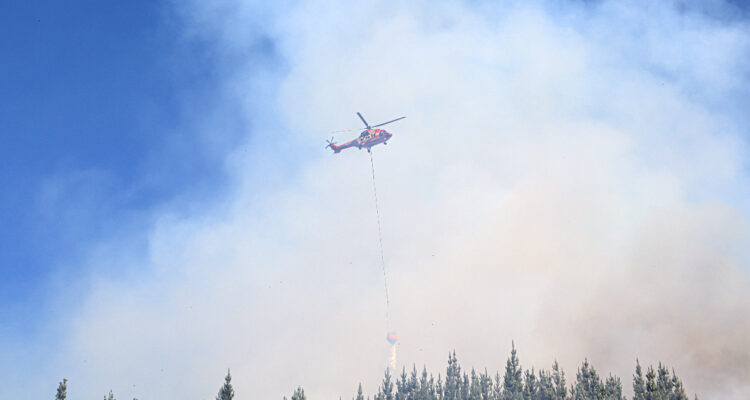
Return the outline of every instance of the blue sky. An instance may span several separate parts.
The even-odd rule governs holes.
[[[91,240],[133,229],[145,229],[139,217],[178,194],[190,193],[210,183],[212,191],[199,191],[208,196],[221,191],[223,176],[218,155],[202,146],[193,136],[189,116],[216,95],[217,71],[211,55],[199,42],[186,39],[169,5],[159,2],[107,3],[82,1],[64,2],[33,1],[8,4],[0,17],[4,32],[0,44],[3,60],[0,64],[0,130],[2,137],[0,173],[3,189],[1,198],[0,265],[4,278],[0,284],[0,300],[4,314],[17,307],[33,314],[44,294],[39,290],[57,267],[73,263]]]
[[[3,8],[0,43],[0,183],[0,375],[11,383],[24,382],[41,397],[67,376],[72,399],[101,395],[113,388],[120,398],[152,398],[190,394],[211,399],[228,365],[240,391],[252,387],[263,397],[278,397],[300,384],[319,397],[347,396],[359,379],[372,394],[388,352],[383,336],[382,274],[376,258],[369,158],[354,150],[331,156],[323,147],[330,131],[358,127],[357,110],[371,122],[408,116],[393,127],[394,139],[375,151],[393,322],[400,335],[399,362],[441,370],[447,350],[456,349],[466,364],[500,370],[512,339],[519,347],[524,365],[547,368],[553,354],[569,372],[586,356],[600,369],[628,377],[633,359],[668,362],[702,397],[746,398],[750,388],[732,380],[750,371],[749,352],[736,352],[750,332],[749,310],[748,129],[750,29],[742,3],[535,2],[344,2],[311,0],[277,3],[225,0],[218,2],[16,2]],[[740,355],[726,372],[727,382],[706,379],[703,368],[722,369],[727,348]],[[0,397],[15,397],[21,390],[2,382]],[[322,372],[305,367],[314,361],[331,368]],[[480,327],[467,336],[464,326]]]

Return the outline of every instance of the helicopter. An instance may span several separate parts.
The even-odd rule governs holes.
[[[348,142],[338,145],[332,139],[327,141],[328,145],[325,148],[331,148],[336,154],[347,148],[354,147],[361,149],[365,147],[369,153],[372,147],[380,143],[387,144],[386,142],[393,136],[392,134],[383,129],[375,129],[375,128],[406,118],[405,116],[372,126],[371,127],[358,111],[357,114],[364,124],[366,128],[361,133],[359,137]]]

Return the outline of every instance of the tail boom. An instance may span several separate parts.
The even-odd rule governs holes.
[[[341,145],[337,145],[333,143],[329,143],[327,147],[331,148],[334,152],[334,153],[338,153],[347,148],[354,147],[359,147],[357,140],[353,140],[353,141],[348,142]]]

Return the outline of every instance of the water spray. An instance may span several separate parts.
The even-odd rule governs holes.
[[[389,332],[386,337],[388,342],[391,344],[391,349],[388,367],[391,371],[395,371],[396,365],[397,351],[397,347],[398,335],[394,332]]]

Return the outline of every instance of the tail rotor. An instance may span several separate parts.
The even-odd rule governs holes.
[[[335,142],[333,141],[333,137],[329,140],[327,140],[327,144],[328,143],[325,148],[330,148],[335,152],[333,153],[338,153],[341,151],[341,147],[337,146]]]

